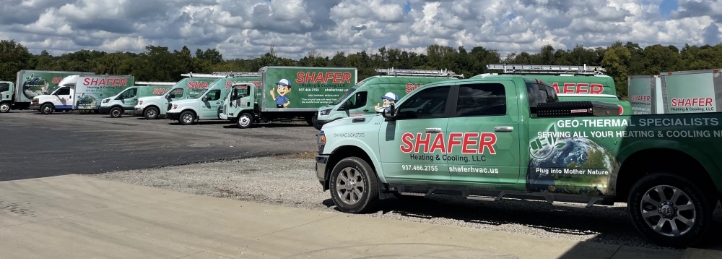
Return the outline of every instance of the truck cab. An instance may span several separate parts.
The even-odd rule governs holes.
[[[512,198],[545,201],[555,207],[559,202],[577,204],[585,208],[625,201],[633,225],[641,235],[661,246],[684,247],[701,243],[712,228],[712,213],[722,195],[722,161],[714,159],[721,155],[718,147],[722,146],[721,113],[639,115],[619,115],[616,106],[607,103],[588,101],[560,102],[553,86],[530,75],[499,75],[427,84],[401,99],[379,114],[340,119],[325,125],[317,136],[316,177],[324,191],[328,190],[337,210],[352,213],[362,213],[373,209],[384,198],[434,195],[456,195],[474,200],[498,200]]]
[[[221,77],[214,75],[210,77],[204,77],[206,74],[197,74],[189,73],[187,74],[182,74],[185,78],[179,81],[161,96],[156,96],[142,97],[138,98],[138,103],[134,107],[134,114],[143,116],[147,119],[156,119],[162,115],[166,115],[166,113],[170,108],[170,102],[177,100],[181,100],[196,97],[210,85]]]
[[[13,101],[13,94],[15,90],[15,86],[13,82],[5,81],[0,81],[0,113],[8,113],[11,109],[11,105]]]
[[[429,70],[407,69],[382,69],[376,68],[375,72],[386,74],[369,77],[359,82],[335,101],[327,105],[320,107],[313,120],[313,126],[317,129],[321,129],[323,125],[332,121],[344,118],[368,115],[373,114],[406,95],[425,84],[448,80],[455,80],[465,76],[446,70]]]
[[[223,103],[218,117],[223,120],[228,120],[235,119],[239,128],[247,128],[251,126],[254,119],[253,113],[259,109],[257,100],[259,94],[254,83],[247,82],[242,83],[237,83],[232,85],[231,89],[223,99]]]
[[[74,102],[73,97],[75,94],[75,87],[81,75],[71,75],[62,79],[54,91],[47,95],[39,95],[33,98],[30,105],[30,110],[38,110],[42,114],[50,114],[56,111],[68,111],[73,109]]]

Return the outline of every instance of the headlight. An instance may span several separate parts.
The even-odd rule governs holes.
[[[143,101],[141,100],[142,101],[138,101],[138,105],[142,105]]]
[[[111,99],[103,99],[103,103],[108,103],[110,100]]]
[[[320,111],[320,115],[322,116],[324,115],[328,115],[331,111],[333,109],[328,109]]]
[[[326,138],[324,132],[325,131],[319,131],[318,135],[317,133],[318,139],[317,141],[318,149],[319,154],[322,153],[326,143]]]
[[[178,107],[178,105],[173,105],[173,109],[177,109]]]

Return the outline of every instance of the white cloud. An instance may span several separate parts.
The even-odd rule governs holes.
[[[524,51],[537,52],[542,45],[550,44],[557,49],[570,49],[579,44],[589,47],[606,46],[616,41],[632,41],[643,45],[654,44],[675,45],[717,43],[721,38],[722,0],[679,0],[679,7],[667,16],[661,15],[660,0],[634,0],[580,1],[558,0],[460,0],[450,1],[404,0],[116,0],[5,0],[0,8],[0,36],[22,43],[35,53],[46,50],[55,55],[82,49],[94,49],[108,51],[142,51],[147,44],[167,46],[171,49],[179,49],[185,44],[193,51],[198,48],[217,48],[226,58],[258,56],[268,51],[271,45],[283,57],[298,58],[313,50],[330,56],[339,51],[353,52],[360,51],[375,52],[379,47],[400,48],[413,51],[422,51],[430,44],[448,45],[455,48],[462,45],[469,49],[478,46],[498,50],[502,54]]]

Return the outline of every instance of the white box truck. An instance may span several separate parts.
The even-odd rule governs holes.
[[[117,94],[124,89],[134,84],[134,77],[129,75],[70,75],[61,80],[59,87],[50,94],[37,96],[32,99],[30,109],[39,111],[43,114],[50,114],[56,111],[83,110],[93,110],[98,114],[101,100],[106,97],[112,96]]]

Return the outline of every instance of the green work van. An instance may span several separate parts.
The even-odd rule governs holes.
[[[185,125],[193,124],[200,120],[220,120],[219,114],[223,107],[222,103],[230,91],[232,85],[240,83],[255,83],[260,84],[261,77],[259,72],[235,72],[222,75],[218,73],[214,75],[200,75],[205,78],[218,78],[201,93],[194,97],[181,100],[175,100],[169,103],[169,108],[166,114],[169,119],[179,121],[180,124]]]
[[[425,84],[442,81],[463,78],[462,74],[456,74],[452,71],[442,70],[391,69],[375,69],[376,73],[381,73],[386,75],[378,75],[366,78],[358,83],[333,102],[319,108],[313,122],[315,128],[320,130],[324,124],[340,119],[349,117],[362,116],[375,113],[386,107]]]
[[[136,85],[127,88],[116,95],[108,98],[103,99],[99,108],[99,114],[110,114],[110,117],[116,118],[121,117],[124,112],[133,111],[138,102],[139,98],[151,96],[161,96],[171,87],[177,83],[171,82],[136,82]]]

